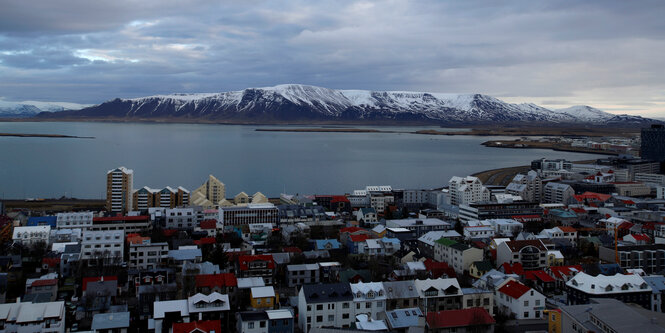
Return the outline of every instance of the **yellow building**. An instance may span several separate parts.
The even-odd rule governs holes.
[[[562,318],[561,311],[560,309],[556,309],[552,310],[546,310],[542,311],[548,316],[548,332],[551,333],[561,333]]]
[[[193,191],[190,196],[190,200],[193,205],[201,206],[207,209],[213,208],[218,205],[220,201],[225,200],[225,185],[215,177],[213,175],[209,175],[209,179],[198,188]]]
[[[469,270],[469,275],[475,278],[479,278],[483,276],[485,273],[489,272],[493,268],[492,264],[488,261],[475,261],[470,265]]]
[[[548,259],[548,266],[563,266],[564,264],[564,257],[563,255],[560,251],[557,250],[553,251],[548,251],[547,257]]]
[[[108,212],[124,214],[133,209],[133,170],[124,167],[120,167],[107,172],[107,186],[106,209]]]
[[[252,308],[257,309],[261,309],[274,308],[279,301],[278,295],[272,286],[268,286],[264,287],[255,287],[251,288],[250,295],[250,303]]]

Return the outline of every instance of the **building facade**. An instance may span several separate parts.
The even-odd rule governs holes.
[[[107,185],[106,210],[112,213],[116,213],[125,214],[133,208],[133,170],[124,167],[120,167],[107,172]]]

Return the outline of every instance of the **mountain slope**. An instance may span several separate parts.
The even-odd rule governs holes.
[[[590,107],[576,107],[559,110],[550,110],[534,104],[511,104],[487,95],[475,94],[449,94],[417,92],[348,90],[337,90],[313,86],[290,84],[261,88],[251,88],[239,91],[203,94],[183,94],[161,95],[130,99],[116,99],[77,111],[67,111],[50,114],[38,114],[42,118],[105,118],[148,119],[173,118],[199,119],[216,121],[269,123],[274,122],[331,121],[353,122],[364,121],[408,121],[457,124],[472,123],[548,122],[565,123],[583,122],[590,123],[604,123],[616,116]],[[632,122],[648,121],[640,117],[625,116]]]
[[[91,106],[82,104],[63,102],[48,102],[34,101],[12,102],[0,100],[0,117],[31,117],[41,112],[56,112],[68,110],[79,110]]]

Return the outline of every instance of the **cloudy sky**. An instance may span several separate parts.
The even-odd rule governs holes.
[[[340,89],[400,90],[460,93],[484,93],[512,102],[532,102],[548,107],[563,107],[579,104],[591,105],[612,112],[665,117],[665,1],[472,1],[391,1],[290,1],[124,0],[102,1],[78,0],[0,0],[0,99],[11,101],[33,100],[96,103],[117,97],[134,97],[176,92],[216,92],[289,83],[301,83]]]

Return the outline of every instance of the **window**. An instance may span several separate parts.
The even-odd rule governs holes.
[[[342,315],[343,320],[344,319],[348,319],[349,317],[349,315],[350,314],[346,313]]]
[[[524,301],[524,306],[527,307],[525,306],[529,306],[529,301],[527,300]]]
[[[323,321],[323,317],[324,316],[320,315],[316,317],[316,322],[319,323],[317,322],[321,322]]]
[[[467,307],[472,307],[473,305],[473,301],[472,299],[468,299],[467,302]]]
[[[253,329],[254,327],[254,322],[250,322],[249,321],[248,326],[249,329]]]
[[[371,308],[371,304],[373,303],[370,302],[366,302],[366,308],[369,309]]]
[[[349,304],[350,303],[346,302],[342,304],[342,308],[344,309],[348,309],[349,308]]]
[[[540,300],[536,300],[535,303],[536,306],[540,306]]]
[[[328,321],[334,321],[335,319],[334,320],[334,315],[329,315],[328,317]]]
[[[361,307],[360,303],[356,303],[356,308],[359,309],[360,309],[360,305]]]
[[[524,312],[524,318],[528,318],[529,316],[529,312]]]
[[[260,321],[260,326],[261,328],[265,328],[266,326],[266,321]]]
[[[322,304],[318,304],[317,306],[317,310],[319,311],[323,310],[323,305]]]

